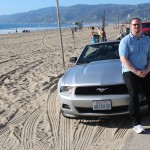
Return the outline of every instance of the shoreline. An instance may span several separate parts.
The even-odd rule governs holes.
[[[34,23],[36,24],[25,23],[19,24],[21,23],[15,24],[7,24],[3,23],[5,24],[0,24],[0,34],[8,34],[21,33],[23,31],[28,31],[32,32],[37,31],[52,30],[57,30],[58,28],[58,27],[57,23],[53,23],[49,24],[51,23],[47,24],[49,23],[43,24],[38,24]],[[73,26],[72,24],[62,24],[62,29],[67,28]]]
[[[33,32],[38,31],[52,30],[56,30],[60,29],[58,28],[58,24],[56,23],[51,23],[47,24],[49,23],[43,24],[33,24],[25,23],[19,24],[21,23],[17,24],[4,24],[6,23],[2,24],[1,22],[0,27],[0,34],[8,34],[23,33],[21,32],[26,30],[27,31]],[[74,25],[76,24],[70,23],[61,23],[61,27],[62,31],[64,29],[68,29],[76,26]],[[83,23],[83,28],[89,27],[92,26],[99,27],[97,26],[101,26],[103,25],[97,22],[93,22],[95,23]],[[111,25],[115,25],[113,23],[109,23],[109,27]],[[108,26],[107,24],[106,28]]]

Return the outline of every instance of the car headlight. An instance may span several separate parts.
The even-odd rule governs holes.
[[[73,93],[73,87],[69,86],[61,86],[60,89],[61,94],[63,92],[65,94],[69,94],[69,95]]]

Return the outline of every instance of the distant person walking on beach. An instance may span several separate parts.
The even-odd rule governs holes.
[[[120,27],[120,34],[123,34],[124,32],[124,27],[123,23]]]
[[[71,28],[72,36],[73,39],[74,37],[74,33],[75,29],[73,28]]]
[[[98,35],[96,31],[95,33],[95,27],[91,27],[90,35],[91,37],[91,43],[93,44],[97,42],[96,39],[95,35]]]
[[[103,27],[102,27],[100,31],[101,41],[102,42],[107,40],[106,37],[106,33]]]

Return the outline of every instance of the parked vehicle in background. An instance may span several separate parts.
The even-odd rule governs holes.
[[[150,22],[142,22],[142,33],[150,38]],[[121,34],[117,36],[116,40],[120,40],[128,34],[129,34],[130,30],[130,28],[126,28],[126,31]]]
[[[150,38],[150,22],[143,22],[142,25],[142,33]]]

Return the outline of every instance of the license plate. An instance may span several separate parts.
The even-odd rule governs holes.
[[[93,101],[93,110],[111,110],[112,109],[111,100],[104,100],[100,101]]]

